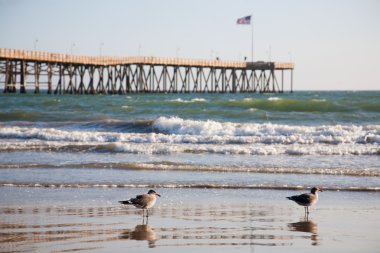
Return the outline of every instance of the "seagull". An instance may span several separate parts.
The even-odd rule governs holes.
[[[136,208],[143,209],[143,216],[144,214],[144,210],[147,210],[147,214],[146,217],[148,217],[148,209],[154,206],[156,199],[157,196],[161,197],[162,196],[153,190],[149,190],[147,194],[138,195],[134,198],[132,198],[128,200],[123,201],[119,201],[119,203],[127,205],[132,205],[136,207]]]
[[[318,200],[318,196],[317,192],[319,191],[322,192],[322,189],[315,187],[314,187],[311,189],[311,193],[305,193],[300,195],[296,195],[289,197],[285,197],[288,199],[294,201],[298,204],[305,207],[305,215],[307,214],[308,216],[309,212],[308,207],[314,205]]]

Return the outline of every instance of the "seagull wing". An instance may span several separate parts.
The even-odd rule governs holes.
[[[119,202],[119,203],[124,204],[135,205],[139,205],[144,197],[144,195],[138,195],[134,198],[132,198],[128,200],[120,201]]]
[[[138,195],[134,198],[130,199],[131,204],[132,204],[137,207],[141,208],[145,208],[147,204],[147,203],[150,199],[150,196],[148,194],[144,194],[142,195]]]
[[[294,196],[290,197],[293,198],[291,199],[297,202],[308,203],[312,201],[312,197],[311,194],[306,193],[304,194]]]
[[[314,197],[313,195],[308,193],[303,193],[305,194],[290,196],[292,197],[286,197],[289,199],[294,201],[298,204],[304,206],[308,206],[313,203]]]

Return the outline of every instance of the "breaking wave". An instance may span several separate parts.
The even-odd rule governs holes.
[[[41,151],[62,151],[105,152],[149,154],[198,153],[261,155],[276,155],[280,154],[291,155],[380,155],[380,125],[368,125],[364,126],[352,125],[295,126],[291,125],[264,123],[243,123],[191,120],[184,119],[177,117],[160,117],[153,121],[121,122],[109,122],[99,130],[99,123],[88,123],[80,128],[21,126],[0,126],[0,138],[2,142],[0,150],[9,152],[30,150]]]
[[[180,153],[201,154],[242,155],[263,155],[267,156],[274,155],[288,155],[292,156],[313,155],[380,155],[379,146],[375,144],[369,145],[354,145],[350,144],[344,145],[316,145],[308,146],[295,144],[293,145],[267,145],[263,144],[253,145],[248,145],[232,144],[228,145],[212,144],[201,144],[197,142],[167,145],[168,142],[142,143],[133,142],[129,143],[118,142],[104,143],[65,142],[51,142],[29,141],[23,142],[3,142],[0,148],[0,152],[35,151],[40,152],[44,151],[49,152],[103,152],[116,153],[139,154],[145,154],[164,155]]]
[[[364,143],[373,142],[380,143],[380,125],[357,126],[353,125],[349,126],[343,125],[304,126],[299,126],[276,124],[266,123],[262,124],[256,123],[243,123],[221,122],[206,120],[208,121],[187,120],[176,117],[160,117],[153,122],[153,127],[161,132],[168,134],[207,136],[240,137],[254,137],[258,139],[256,142],[269,143],[284,143],[288,144],[295,143],[305,143],[305,144],[317,142],[337,144],[338,143]]]

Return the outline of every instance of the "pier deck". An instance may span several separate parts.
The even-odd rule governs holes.
[[[196,59],[168,58],[145,56],[121,57],[97,56],[83,56],[44,52],[0,48],[0,82],[3,86],[3,91],[7,93],[17,92],[17,85],[21,93],[25,93],[32,84],[35,93],[40,93],[40,87],[46,86],[47,93],[94,94],[119,94],[143,92],[148,93],[156,93],[165,92],[169,93],[198,92],[218,93],[233,92],[284,92],[284,71],[290,71],[290,91],[293,91],[293,63],[265,62],[230,61],[215,59],[210,60]],[[281,71],[281,82],[275,75]]]

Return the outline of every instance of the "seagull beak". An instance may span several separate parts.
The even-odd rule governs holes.
[[[321,188],[317,189],[321,192],[323,192],[323,190]]]
[[[154,194],[158,196],[161,197],[161,195],[157,193]]]

